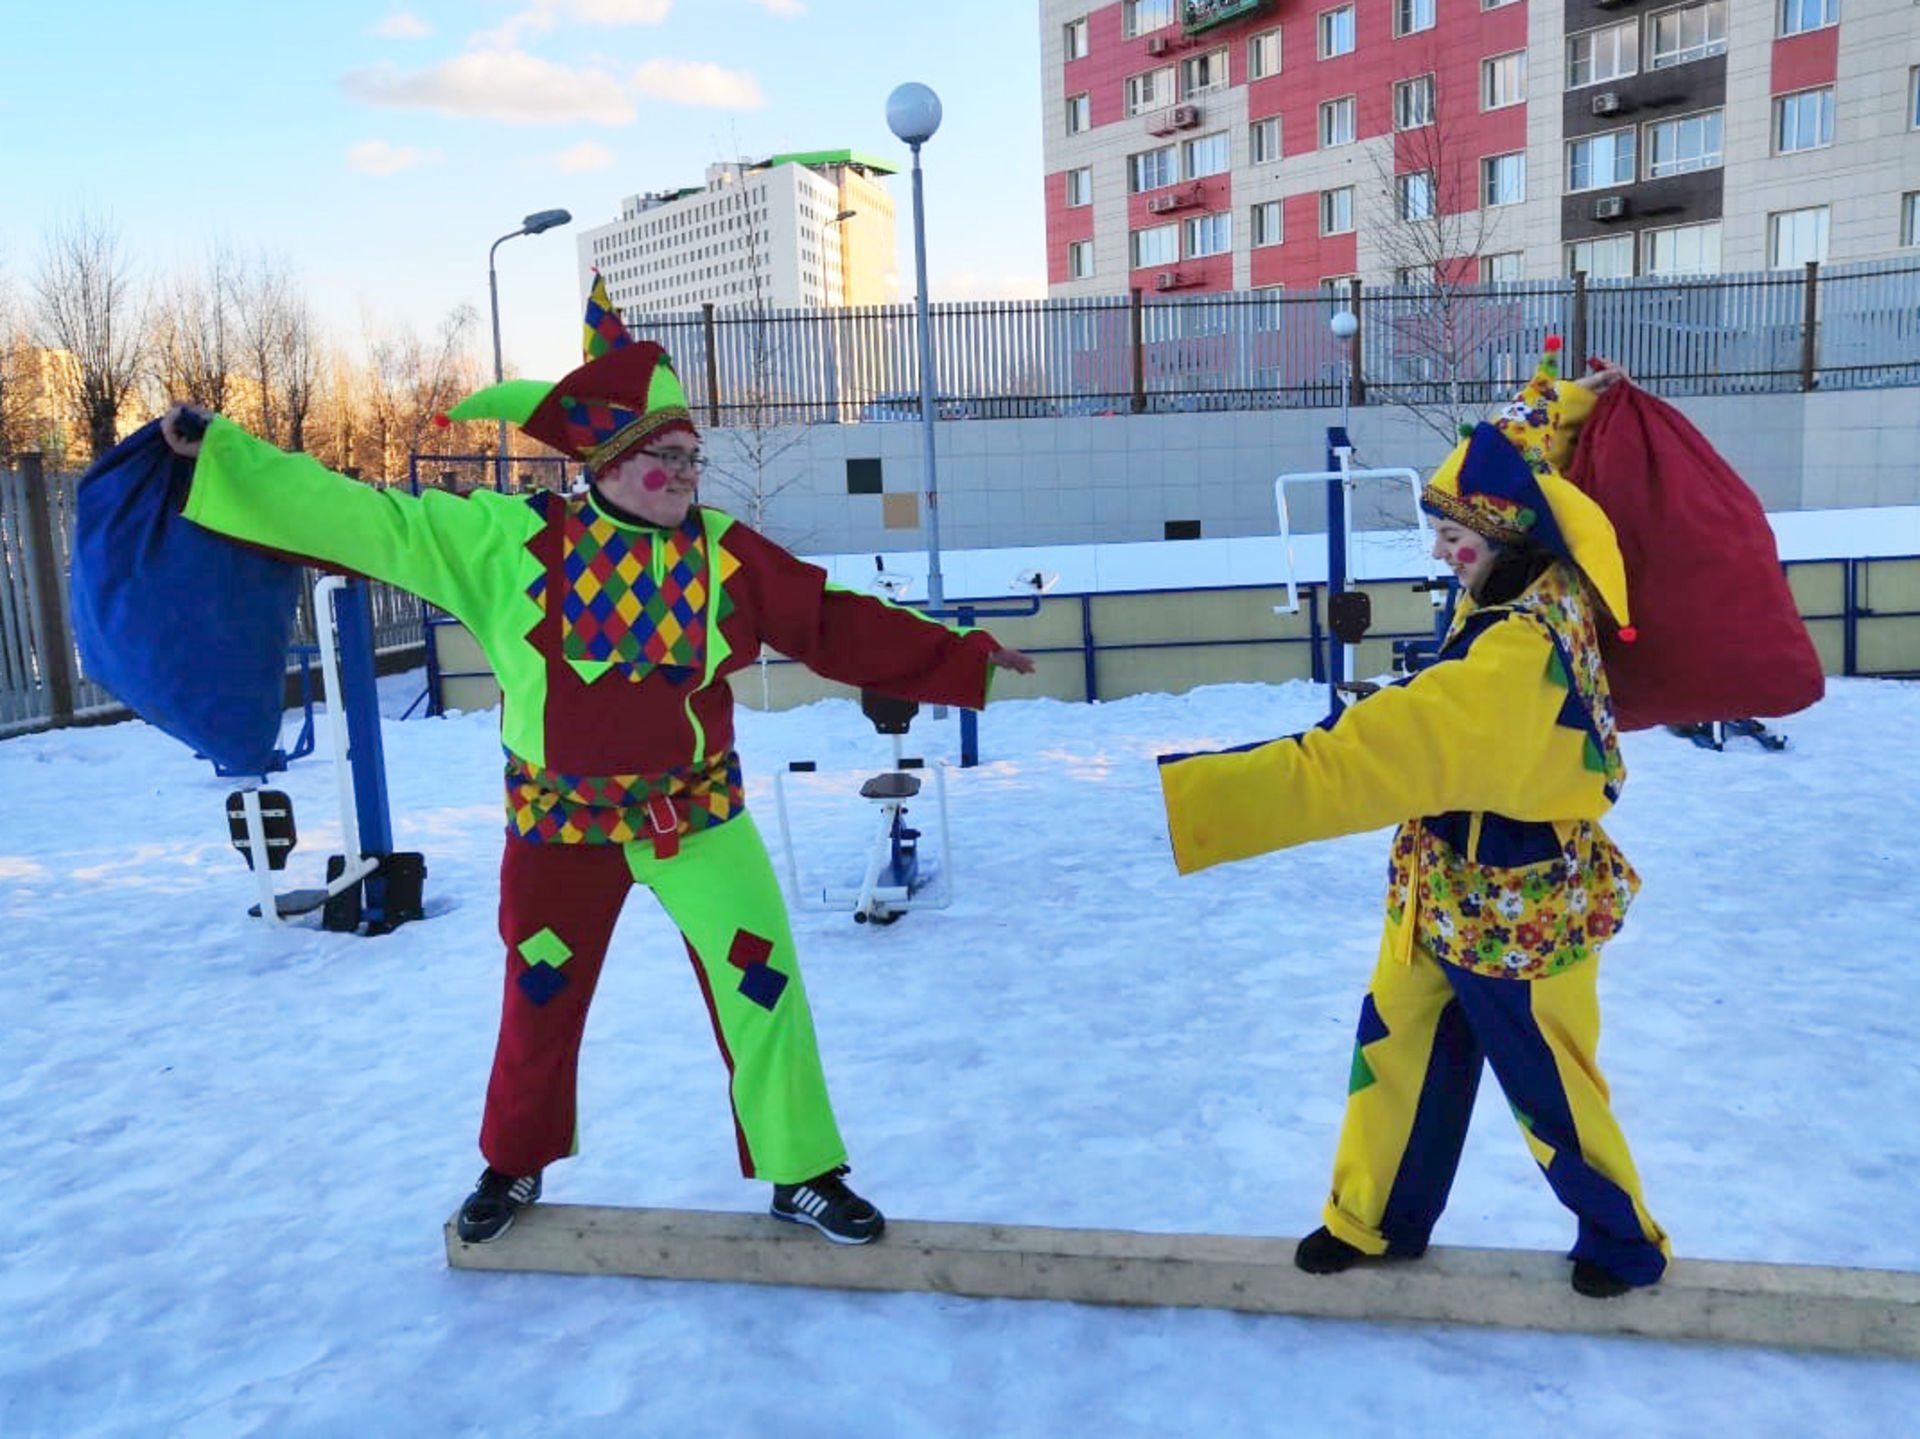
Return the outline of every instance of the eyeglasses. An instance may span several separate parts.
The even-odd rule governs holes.
[[[704,467],[707,459],[701,451],[640,449],[640,453],[655,459],[672,472],[693,473]]]

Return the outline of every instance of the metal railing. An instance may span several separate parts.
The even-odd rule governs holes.
[[[1362,287],[1357,281],[1338,290],[1146,294],[1013,302],[942,304],[929,307],[939,418],[952,419],[1336,405],[1350,383],[1350,401],[1498,403],[1532,368],[1547,334],[1566,337],[1574,365],[1601,354],[1625,364],[1647,388],[1668,396],[1804,391],[1920,384],[1920,259],[1717,276],[1555,280],[1460,286]],[[709,426],[907,420],[918,418],[919,385],[913,305],[797,310],[720,309],[625,316],[635,334],[656,340],[673,356],[696,413]],[[1351,370],[1326,321],[1343,306],[1361,318]]]

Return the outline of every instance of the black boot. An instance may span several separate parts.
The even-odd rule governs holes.
[[[1571,1276],[1571,1286],[1577,1293],[1590,1298],[1612,1298],[1623,1294],[1635,1287],[1595,1262],[1582,1259],[1575,1259]]]
[[[1296,1248],[1295,1263],[1303,1271],[1314,1274],[1329,1274],[1343,1272],[1365,1257],[1365,1252],[1333,1235],[1327,1228],[1322,1227],[1302,1239]]]
[[[489,1165],[462,1206],[457,1223],[458,1236],[467,1243],[484,1243],[496,1239],[510,1227],[518,1210],[538,1200],[541,1192],[541,1178],[539,1172],[529,1176],[511,1176],[496,1170]]]

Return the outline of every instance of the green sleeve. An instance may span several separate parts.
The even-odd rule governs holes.
[[[522,499],[482,490],[464,498],[434,490],[422,496],[368,485],[333,473],[308,455],[284,453],[220,417],[212,419],[202,444],[184,514],[209,530],[324,566],[360,573],[420,596],[476,628],[525,552],[524,545],[542,521]]]

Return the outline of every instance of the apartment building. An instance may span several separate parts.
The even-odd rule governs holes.
[[[758,163],[710,164],[701,186],[627,196],[616,220],[581,232],[577,239],[582,302],[597,268],[606,279],[609,296],[621,313],[683,311],[763,303],[779,309],[890,303],[897,299],[895,206],[882,181],[897,168],[849,150],[776,155]]]
[[[1310,287],[1355,277],[1381,284],[1432,278],[1506,280],[1585,272],[1594,277],[1743,271],[1920,254],[1920,0],[1128,0],[1040,0],[1048,272],[1052,295]]]

